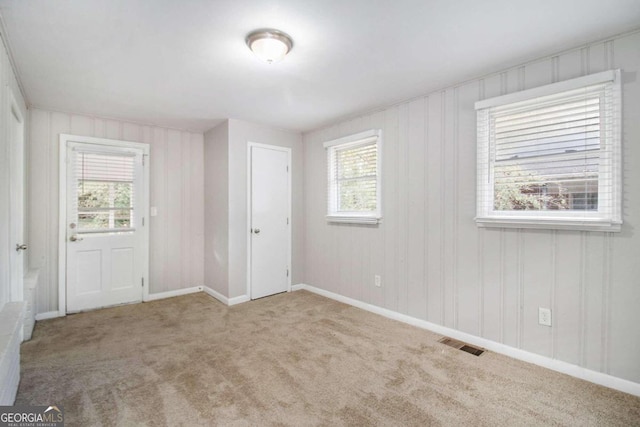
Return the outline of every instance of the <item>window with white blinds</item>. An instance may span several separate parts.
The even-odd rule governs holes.
[[[618,231],[621,223],[621,151],[620,122],[621,112],[619,71],[608,71],[476,103],[478,136],[478,168],[477,223],[484,226],[549,228]]]
[[[134,186],[136,169],[135,164],[135,153],[108,153],[86,152],[79,149],[74,149],[74,164],[76,192],[74,199],[73,212],[78,233],[114,232],[121,231],[133,231],[135,208],[135,201]]]
[[[324,145],[327,150],[328,182],[327,219],[333,222],[371,223],[377,223],[381,217],[380,180],[381,130],[371,130],[354,135],[327,142]]]

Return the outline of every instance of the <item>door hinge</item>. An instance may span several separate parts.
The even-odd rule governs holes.
[[[289,269],[287,269],[286,272],[286,276],[289,277]]]
[[[145,219],[146,218],[142,217],[142,226],[146,225],[145,224]]]
[[[287,226],[289,223],[289,219],[287,216]]]
[[[147,156],[143,154],[142,157],[142,165],[145,166],[145,156]]]
[[[289,166],[286,166],[286,171],[289,172]]]
[[[141,287],[144,287],[144,278],[141,278]]]

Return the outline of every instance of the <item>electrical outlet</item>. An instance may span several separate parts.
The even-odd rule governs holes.
[[[379,275],[375,275],[374,278],[374,285],[377,287],[382,287],[381,278],[381,276]]]
[[[547,308],[539,307],[539,324],[541,325],[548,326],[552,326],[552,323],[551,310]]]

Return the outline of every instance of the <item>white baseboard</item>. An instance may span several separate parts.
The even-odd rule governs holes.
[[[432,332],[482,347],[488,350],[559,372],[581,379],[640,397],[640,384],[558,360],[536,354],[463,332],[419,319],[344,296],[305,284],[292,285],[292,290],[306,290],[317,294],[361,309],[428,330]]]
[[[226,305],[229,305],[229,299],[213,289],[206,286],[203,286],[203,291],[214,298]]]
[[[235,297],[229,298],[223,295],[211,288],[205,286],[203,289],[204,292],[218,300],[224,304],[230,306],[250,301],[250,298],[246,295]]]
[[[60,312],[58,311],[52,311],[48,312],[40,313],[36,314],[35,319],[37,321],[50,319],[60,317],[64,317],[64,314],[60,314]]]
[[[230,306],[246,302],[250,301],[250,298],[246,295],[241,295],[243,296],[234,297],[229,299],[228,304]]]
[[[168,298],[190,294],[199,292],[203,291],[203,287],[199,286],[195,286],[197,287],[193,287],[163,292],[159,293],[149,294],[145,300],[145,302],[158,300]]]

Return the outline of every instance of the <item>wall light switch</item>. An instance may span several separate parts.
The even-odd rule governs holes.
[[[381,281],[381,276],[379,275],[375,275],[374,278],[374,284],[376,287],[380,287],[382,286]]]
[[[153,217],[157,216],[158,212],[157,211],[157,207],[150,207],[150,216]]]

